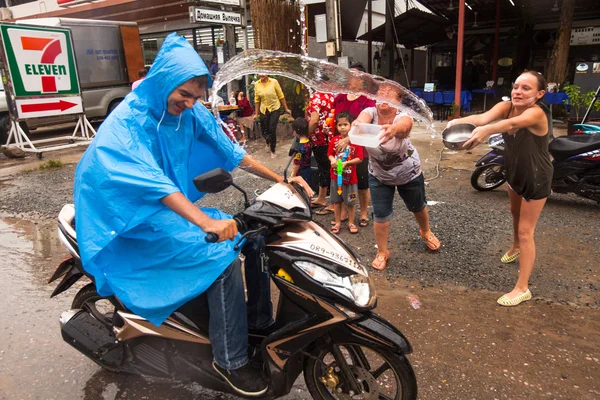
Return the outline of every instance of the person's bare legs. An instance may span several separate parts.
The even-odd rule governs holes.
[[[373,222],[375,237],[378,249],[378,255],[382,255],[387,256],[388,250],[388,237],[389,231],[390,221],[385,222]]]
[[[358,192],[359,197],[360,213],[359,219],[363,219],[368,220],[368,207],[370,200],[370,191],[367,187],[367,189],[359,189]]]
[[[506,254],[509,256],[511,256],[518,252],[520,248],[519,237],[519,223],[521,210],[522,198],[521,196],[517,194],[514,190],[508,187],[508,191],[510,202],[510,211],[512,216],[513,222],[513,244]]]
[[[535,260],[536,252],[534,240],[534,233],[536,225],[542,210],[547,199],[538,200],[522,201],[521,204],[518,227],[518,242],[520,246],[519,276],[516,284],[512,291],[506,294],[509,299],[513,299],[524,293],[528,290],[528,284]]]
[[[326,199],[327,191],[327,187],[323,187],[319,186],[318,195],[316,199],[312,201],[313,206],[314,205],[318,205],[325,206],[327,202]]]
[[[341,213],[342,205],[341,201],[336,203],[332,203],[333,209],[334,207],[335,224],[333,228],[331,229],[336,231],[335,233],[339,232],[340,226],[341,228]]]
[[[355,221],[356,205],[348,206],[344,204],[347,211],[348,224],[354,224]],[[340,218],[340,220],[342,219],[344,218]]]
[[[424,209],[418,212],[413,213],[419,226],[420,230],[423,235],[426,235],[430,233],[429,217],[428,212],[428,207],[426,206],[425,205]]]

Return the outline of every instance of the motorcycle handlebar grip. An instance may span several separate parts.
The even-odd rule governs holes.
[[[207,233],[206,238],[205,236],[205,241],[208,243],[215,243],[219,240],[219,236],[217,234],[213,233]]]

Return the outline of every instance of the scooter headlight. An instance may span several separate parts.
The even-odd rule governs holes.
[[[294,264],[316,281],[326,287],[336,291],[354,302],[357,306],[364,307],[369,304],[374,296],[374,292],[370,278],[361,274],[357,274],[346,277],[342,277],[314,263],[305,261],[297,261]]]

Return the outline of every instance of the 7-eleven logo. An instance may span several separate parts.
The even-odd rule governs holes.
[[[37,30],[9,29],[8,31],[24,90],[31,93],[48,94],[72,90],[71,73],[69,69],[69,55],[67,51],[67,36],[62,32],[52,32]]]
[[[41,88],[42,93],[57,93],[56,76],[60,75],[65,76],[67,74],[65,65],[59,65],[55,64],[56,59],[62,52],[61,44],[59,39],[45,38],[22,36],[21,39],[22,49],[36,51],[40,52],[40,63],[36,64],[25,64],[25,68],[27,75],[39,75],[41,80]]]

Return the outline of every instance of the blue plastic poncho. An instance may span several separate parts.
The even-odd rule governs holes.
[[[167,98],[175,88],[195,76],[209,75],[209,87],[212,83],[205,64],[184,38],[171,34],[166,38],[147,77],[110,115],[102,125],[77,167],[75,181],[76,232],[84,268],[94,277],[98,293],[104,296],[115,295],[132,311],[158,325],[181,305],[204,292],[237,256],[231,241],[214,244],[205,243],[205,232],[163,205],[161,198],[180,191],[193,203],[205,195],[196,190],[192,181],[195,176],[218,167],[231,171],[238,166],[246,152],[229,140],[208,110],[199,104],[176,117],[167,112]],[[222,219],[231,217],[214,209],[203,209],[211,218]]]

